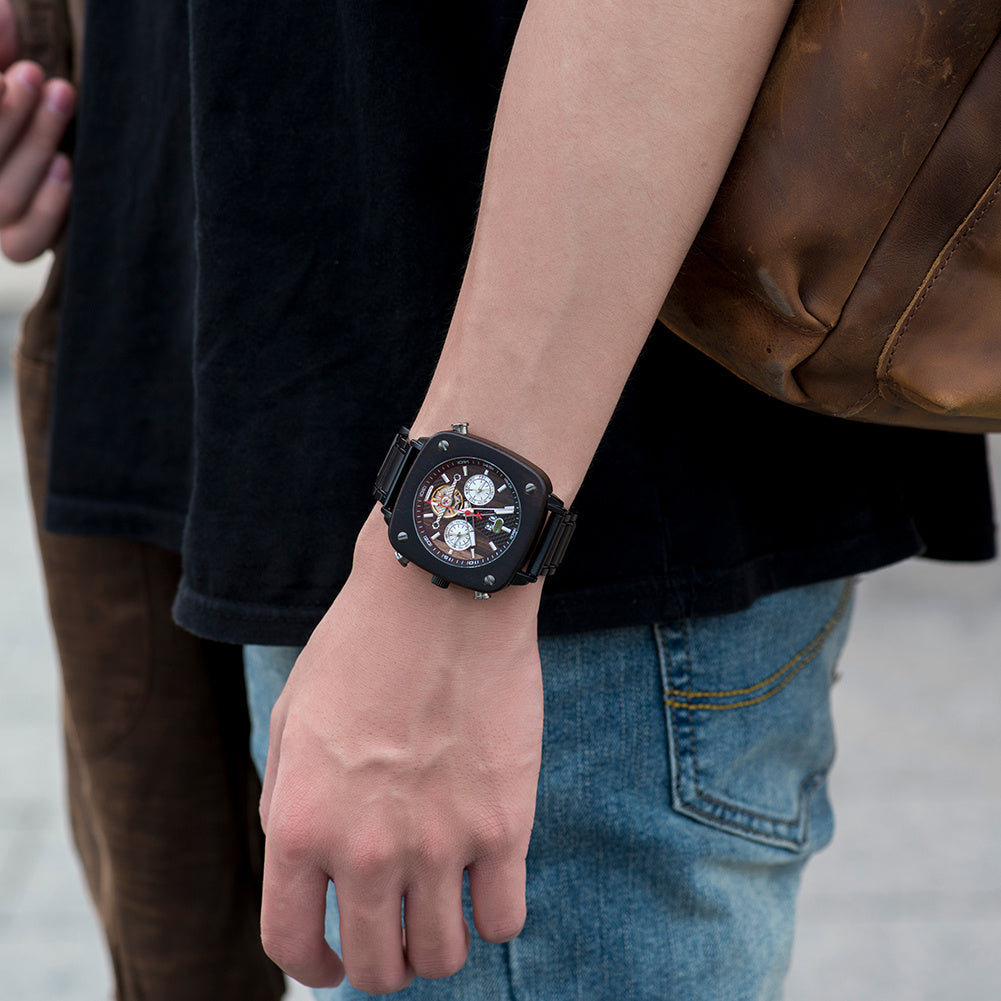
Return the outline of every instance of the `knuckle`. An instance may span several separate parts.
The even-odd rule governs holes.
[[[363,993],[377,995],[393,993],[402,990],[412,982],[412,975],[394,970],[388,970],[382,967],[366,965],[355,971],[348,970],[347,976],[352,986]]]
[[[432,832],[425,835],[421,840],[417,849],[415,861],[422,872],[436,873],[450,871],[455,863],[458,851],[454,839],[446,832]]]
[[[425,979],[441,979],[450,977],[459,972],[465,963],[467,956],[467,950],[464,946],[460,949],[444,947],[437,949],[422,951],[418,956],[409,956],[410,960],[417,975]]]
[[[42,168],[51,158],[56,151],[62,132],[62,128],[54,128],[53,124],[48,115],[39,115],[22,137],[19,146],[19,154],[25,163],[37,170]]]
[[[21,229],[5,229],[0,235],[0,253],[9,260],[16,263],[24,263],[38,257],[44,248],[36,245],[35,241],[31,240]]]
[[[273,850],[277,851],[285,861],[293,865],[309,861],[315,853],[317,845],[317,838],[314,825],[308,821],[304,812],[298,811],[293,813],[271,807],[268,827],[266,832],[269,844]]]
[[[76,90],[67,82],[60,79],[52,79],[47,82],[44,89],[44,95],[45,99],[42,106],[49,123],[46,127],[59,136],[63,133],[68,120],[74,115],[76,107]]]
[[[22,263],[35,259],[54,243],[64,222],[66,204],[61,200],[54,204],[44,199],[36,199],[35,203],[22,216],[12,223],[4,223],[0,215],[0,252],[11,261]]]
[[[477,928],[482,938],[490,943],[503,943],[513,940],[521,933],[525,919],[524,915],[511,914],[509,915],[499,915],[477,922]]]
[[[17,221],[25,210],[26,206],[23,199],[9,190],[5,186],[0,188],[0,227],[6,227]]]
[[[307,970],[315,960],[314,950],[305,941],[290,934],[283,929],[272,926],[262,921],[261,938],[264,951],[277,965],[288,972]]]
[[[474,900],[474,918],[477,930],[484,940],[494,943],[501,943],[513,940],[520,934],[524,926],[527,912],[524,892],[510,893],[511,887],[507,887],[502,896],[489,899]]]
[[[492,856],[508,854],[519,844],[522,834],[521,828],[512,815],[497,812],[481,817],[476,828],[475,841],[480,853],[487,856]]]
[[[21,153],[37,162],[53,155],[66,131],[70,115],[54,108],[47,104],[43,104],[32,118],[19,143]]]
[[[345,846],[342,856],[343,866],[352,873],[354,878],[366,883],[380,883],[393,867],[396,857],[395,845],[391,839],[373,830],[355,832]]]
[[[281,746],[285,724],[285,715],[279,710],[282,704],[280,700],[273,709],[269,721],[269,747],[277,749]]]

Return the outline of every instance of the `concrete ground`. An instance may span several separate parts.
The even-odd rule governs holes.
[[[857,617],[835,692],[841,754],[832,780],[839,825],[834,845],[808,868],[802,899],[801,921],[786,1001],[997,1001],[1001,996],[1001,592],[1001,564],[959,567],[912,561],[867,577],[861,584]],[[109,997],[109,969],[69,843],[62,801],[57,678],[25,498],[8,360],[15,312],[37,273],[17,273],[0,263],[0,365],[0,763],[0,995],[7,1001],[88,1001]],[[1001,470],[1001,447],[995,447],[995,467]],[[296,987],[296,1001],[310,995]]]

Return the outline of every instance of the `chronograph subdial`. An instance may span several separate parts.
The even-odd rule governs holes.
[[[488,475],[481,473],[477,473],[470,476],[466,481],[463,487],[463,492],[467,503],[472,507],[481,507],[489,504],[494,497],[496,490],[494,484]]]
[[[444,530],[444,539],[449,549],[463,551],[467,550],[474,551],[475,539],[475,530],[469,522],[463,519],[458,519],[450,522]]]

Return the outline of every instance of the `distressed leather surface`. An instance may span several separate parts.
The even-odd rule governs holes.
[[[994,196],[1001,167],[1001,5],[994,0],[949,0],[933,5],[908,0],[806,0],[795,7],[724,183],[660,315],[668,327],[764,391],[821,412],[884,422],[970,431],[1001,430],[1001,210]]]
[[[21,58],[34,60],[42,65],[48,75],[74,80],[74,69],[79,70],[79,55],[82,43],[84,0],[10,0],[17,24]]]

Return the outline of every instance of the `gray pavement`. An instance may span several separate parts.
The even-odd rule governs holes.
[[[786,1001],[999,1001],[1001,989],[1001,564],[959,567],[914,561],[868,576],[861,584],[858,613],[835,693],[841,755],[832,780],[839,827],[833,846],[808,869],[802,900],[800,929]],[[0,929],[0,997],[6,1001],[88,1001],[109,997],[109,969],[71,849],[63,810],[56,667],[43,610],[41,587],[23,487],[8,360],[12,322],[0,318]],[[1001,447],[995,447],[996,468],[1001,468]]]

